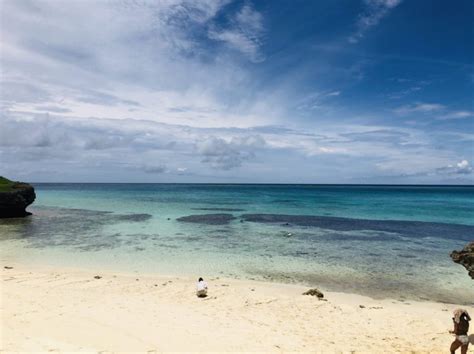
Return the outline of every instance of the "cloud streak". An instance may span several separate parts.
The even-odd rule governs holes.
[[[433,118],[437,120],[457,120],[469,118],[474,117],[474,112],[466,110],[454,110],[450,109],[444,105],[437,103],[422,103],[418,102],[418,103],[407,105],[402,106],[395,109],[394,112],[398,114],[403,116],[417,114],[428,115]]]
[[[363,13],[360,14],[358,20],[356,24],[356,31],[348,39],[350,43],[356,43],[360,41],[371,28],[379,24],[382,19],[388,15],[390,11],[391,11],[400,4],[403,0],[365,0],[365,7]]]
[[[395,112],[402,115],[406,115],[412,113],[426,113],[437,112],[445,109],[445,106],[441,104],[435,103],[415,103],[417,104],[407,105],[403,106],[396,109]]]

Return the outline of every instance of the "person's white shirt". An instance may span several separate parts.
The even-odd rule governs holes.
[[[200,291],[207,290],[208,286],[206,282],[204,281],[199,281],[197,284],[197,289],[198,293]]]

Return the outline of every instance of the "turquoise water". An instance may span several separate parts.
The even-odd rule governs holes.
[[[0,220],[0,241],[3,260],[152,273],[219,276],[306,284],[328,290],[351,292],[378,297],[431,300],[472,304],[474,300],[474,283],[463,268],[450,260],[449,253],[474,239],[474,187],[402,186],[255,185],[147,184],[36,184],[37,200],[30,209],[35,214],[27,219]]]

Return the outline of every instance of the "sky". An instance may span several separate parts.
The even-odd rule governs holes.
[[[316,1],[148,0],[0,0],[0,174],[12,179],[35,182],[144,182],[440,184],[474,184],[474,3],[470,0],[320,0]]]

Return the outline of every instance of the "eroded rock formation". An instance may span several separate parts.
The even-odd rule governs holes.
[[[5,218],[22,217],[32,214],[26,211],[27,206],[34,202],[36,195],[32,185],[25,183],[11,181],[3,177],[0,177],[0,218]]]
[[[460,264],[466,268],[471,278],[474,279],[474,241],[469,243],[460,251],[453,251],[450,255],[453,261],[456,263]]]

